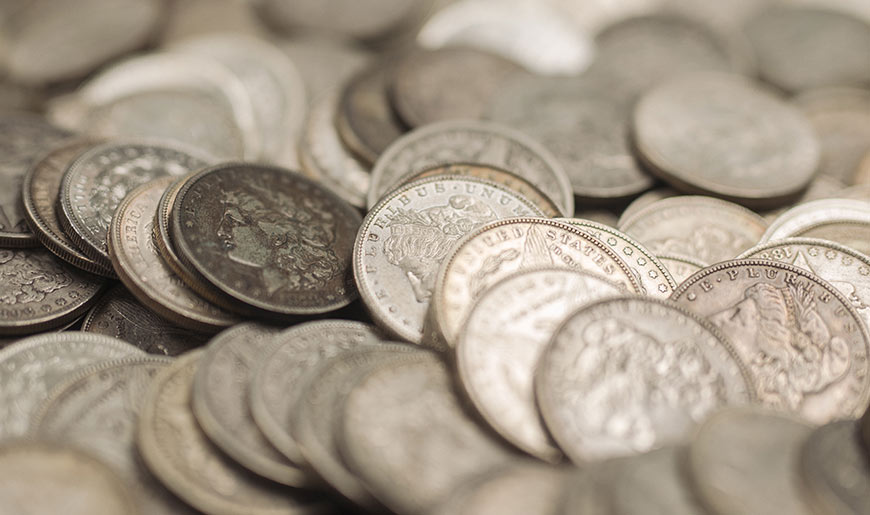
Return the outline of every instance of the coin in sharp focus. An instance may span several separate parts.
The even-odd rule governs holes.
[[[526,452],[546,461],[559,462],[563,454],[551,439],[540,418],[534,395],[534,377],[535,365],[555,330],[567,316],[579,308],[605,298],[618,296],[622,293],[615,285],[593,274],[565,268],[549,267],[519,271],[499,281],[479,295],[459,331],[456,346],[456,361],[460,383],[470,400],[487,422],[507,440]]]
[[[62,261],[44,248],[28,249],[0,249],[0,304],[4,305],[0,313],[0,335],[13,335],[34,333],[59,327],[79,317],[97,300],[105,284],[104,279],[84,272]]]
[[[89,0],[78,3],[73,11],[58,9],[57,4],[50,0],[41,0],[23,3],[22,8],[17,10],[8,22],[10,48],[8,66],[9,73],[17,81],[33,85],[42,85],[81,78],[111,59],[144,46],[159,27],[165,6],[157,0],[125,0],[118,2],[103,0]],[[58,27],[65,28],[59,32]]]
[[[167,488],[193,507],[204,512],[245,515],[311,514],[320,512],[325,505],[315,496],[299,490],[293,491],[253,474],[233,461],[213,445],[197,423],[191,408],[191,399],[195,372],[205,351],[193,351],[179,358],[155,377],[145,397],[140,414],[137,438],[137,447],[147,467]]]
[[[30,168],[23,181],[23,196],[24,216],[31,230],[39,241],[54,254],[65,261],[86,271],[107,277],[115,277],[114,271],[103,266],[85,255],[65,233],[58,219],[58,198],[63,175],[67,168],[77,156],[92,147],[95,143],[85,140],[78,140],[57,148],[47,154]]]
[[[559,78],[518,75],[489,97],[487,118],[519,130],[540,142],[559,160],[569,177],[575,196],[600,202],[633,196],[653,186],[653,178],[640,168],[630,150],[627,136],[630,103],[615,93],[614,86],[607,78],[587,74],[581,78]]]
[[[199,156],[187,149],[159,144],[128,142],[111,142],[94,147],[77,158],[69,167],[65,173],[59,196],[61,207],[59,218],[68,235],[88,257],[101,264],[112,267],[107,251],[107,235],[114,211],[129,192],[138,186],[162,176],[180,176],[207,165],[208,158]]]
[[[110,337],[79,332],[65,332],[35,336],[21,340],[0,351],[0,382],[3,386],[0,390],[0,438],[23,436],[30,428],[32,417],[48,392],[69,374],[91,364],[121,358],[140,355],[141,351],[125,342]]]
[[[369,168],[346,150],[338,134],[335,123],[339,100],[338,91],[332,91],[321,95],[315,103],[311,106],[299,145],[299,157],[302,171],[311,178],[320,182],[353,206],[363,208],[366,202],[366,197],[370,184]]]
[[[395,65],[389,88],[393,106],[406,125],[413,128],[450,119],[481,119],[487,101],[503,84],[510,75],[520,72],[521,68],[509,60],[495,54],[467,47],[448,47],[443,49],[411,52],[402,56]]]
[[[842,420],[820,427],[813,432],[805,443],[801,455],[800,466],[807,499],[816,513],[825,514],[853,513],[857,515],[867,515],[870,511],[870,458],[861,440],[859,422],[852,420]]]
[[[668,298],[677,285],[667,268],[647,249],[641,244],[626,234],[609,226],[580,218],[559,220],[576,227],[595,236],[598,240],[610,246],[625,262],[631,269],[641,288],[640,294],[663,298]]]
[[[682,442],[707,415],[724,406],[746,404],[755,400],[752,379],[729,342],[711,323],[668,301],[639,297],[625,297],[600,302],[581,309],[568,317],[556,331],[541,357],[535,372],[535,391],[543,419],[556,442],[575,463],[635,454]]]
[[[378,368],[356,384],[346,398],[341,433],[339,440],[343,454],[349,465],[376,498],[397,513],[423,513],[445,500],[454,490],[474,476],[503,466],[518,458],[463,411],[463,406],[453,390],[452,378],[445,365],[435,356],[420,355],[415,361]]]
[[[822,423],[841,418],[858,416],[870,400],[870,379],[867,356],[870,351],[870,334],[861,317],[847,298],[828,282],[796,266],[769,260],[748,259],[729,261],[703,269],[681,284],[672,297],[675,302],[712,321],[734,345],[737,354],[753,374],[759,400],[765,407],[794,413],[814,423]]]
[[[870,61],[866,58],[870,50],[870,26],[867,22],[838,11],[810,6],[774,4],[749,19],[744,28],[757,60],[759,73],[762,79],[790,93],[800,92],[813,88],[832,86],[867,86],[870,82]]]
[[[687,192],[708,194],[755,207],[775,207],[795,198],[810,183],[819,165],[820,148],[812,127],[802,113],[772,92],[742,76],[705,73],[682,76],[666,82],[645,94],[634,108],[632,128],[633,141],[641,159],[649,165],[649,170],[676,189]]]
[[[797,206],[785,212],[773,221],[760,239],[759,243],[765,243],[787,238],[802,237],[823,239],[835,242],[854,249],[862,253],[870,255],[870,203],[861,200],[841,199],[822,199]]]
[[[184,40],[173,46],[173,50],[216,59],[238,76],[251,98],[262,144],[261,155],[269,162],[290,167],[298,167],[298,158],[295,145],[287,143],[298,141],[307,106],[305,86],[301,75],[287,55],[265,39],[226,32],[201,36]]]
[[[476,177],[496,183],[515,191],[525,197],[539,208],[543,215],[549,218],[563,216],[561,209],[554,201],[537,187],[525,179],[509,171],[490,165],[456,163],[452,164],[440,165],[418,172],[412,172],[400,180],[397,188],[414,181],[435,176],[452,175]]]
[[[305,85],[309,106],[318,100],[323,92],[338,88],[344,84],[356,73],[363,69],[373,59],[373,54],[364,48],[349,42],[320,35],[302,34],[290,38],[280,40],[277,44],[290,58],[299,71]]]
[[[481,179],[459,176],[439,176],[413,182],[393,191],[368,213],[358,233],[353,254],[354,276],[362,299],[376,323],[390,334],[411,342],[420,343],[423,336],[423,326],[439,266],[449,253],[453,244],[469,232],[492,221],[519,216],[541,216],[540,211],[529,201],[512,190]]]
[[[422,351],[406,345],[381,345],[344,351],[309,370],[301,384],[302,395],[289,421],[290,430],[306,463],[325,481],[343,496],[355,504],[373,512],[383,512],[382,507],[366,489],[360,479],[349,469],[342,456],[338,444],[344,403],[349,390],[363,375],[381,368],[395,366],[403,362],[417,360]]]
[[[179,355],[205,343],[208,337],[177,326],[167,321],[143,305],[121,284],[105,293],[88,313],[82,323],[82,331],[110,336],[125,341],[147,353],[171,356]]]
[[[71,137],[71,134],[48,123],[38,116],[21,113],[0,115],[0,133],[2,137],[0,145],[0,171],[4,186],[0,195],[0,247],[29,247],[39,245],[38,240],[29,229],[21,208],[22,200],[22,181],[29,168],[46,152],[56,145],[62,144],[63,140]]]
[[[352,269],[353,244],[360,222],[359,213],[335,194],[303,176],[285,169],[263,165],[230,163],[204,170],[185,183],[177,195],[171,217],[171,238],[179,257],[204,277],[217,292],[234,300],[241,310],[252,311],[264,317],[283,318],[296,315],[324,313],[346,306],[357,296]]]
[[[324,320],[300,324],[275,335],[271,346],[262,353],[256,363],[252,363],[252,375],[248,399],[252,415],[257,425],[270,442],[295,464],[304,464],[305,460],[290,432],[293,416],[298,413],[297,407],[303,398],[302,386],[307,373],[316,368],[324,361],[342,352],[359,348],[380,345],[381,333],[372,326],[359,322],[343,320]]]
[[[370,65],[350,78],[344,86],[339,103],[335,121],[338,133],[344,145],[365,164],[372,165],[386,148],[404,133],[406,129],[393,110],[389,100],[387,88],[392,72],[392,65],[388,62],[378,62]]]
[[[793,101],[806,116],[814,128],[821,147],[821,161],[819,173],[832,177],[846,184],[853,184],[858,182],[859,165],[863,157],[870,149],[870,91],[857,88],[826,88],[809,91],[796,97]]]
[[[172,362],[169,358],[155,357],[137,357],[102,363],[83,370],[52,390],[36,415],[34,423],[34,435],[41,440],[49,440],[75,446],[91,453],[113,467],[126,481],[137,486],[134,492],[144,515],[164,515],[193,512],[162,487],[140,462],[135,445],[135,433],[143,396],[155,375]]]
[[[378,160],[372,171],[371,185],[367,198],[367,205],[371,208],[407,174],[424,170],[439,165],[459,163],[472,163],[499,167],[518,175],[536,186],[557,203],[565,213],[574,213],[574,199],[570,182],[562,166],[554,156],[539,143],[513,129],[490,122],[454,120],[432,124],[418,129],[404,136],[391,145]]]
[[[425,323],[424,341],[428,344],[441,343],[451,347],[455,345],[462,324],[477,299],[484,290],[515,271],[542,266],[557,266],[585,271],[600,276],[626,294],[641,292],[640,284],[629,267],[615,251],[592,235],[566,223],[548,219],[515,218],[488,224],[468,234],[445,255],[434,282],[434,291]]]
[[[765,259],[787,263],[808,271],[827,281],[844,295],[856,310],[866,325],[870,328],[870,257],[852,249],[830,241],[806,238],[789,238],[756,246],[741,255],[740,259]]]
[[[117,208],[108,232],[108,252],[116,272],[124,285],[144,304],[165,318],[181,326],[206,333],[213,333],[241,321],[236,316],[210,303],[195,293],[172,271],[159,254],[153,239],[154,216],[163,193],[176,181],[176,177],[166,176],[144,184],[128,194]]]
[[[621,220],[618,229],[635,238],[656,255],[675,254],[693,258],[704,263],[714,263],[733,258],[757,243],[767,229],[767,223],[755,213],[736,204],[710,197],[694,196],[679,196],[655,202],[638,211],[629,219]]]
[[[794,515],[807,515],[812,513],[800,495],[803,490],[799,477],[799,458],[801,447],[812,432],[812,427],[792,417],[774,414],[755,408],[743,407],[720,411],[709,418],[699,429],[693,441],[689,444],[686,463],[686,470],[699,501],[708,511],[725,515],[734,515],[752,513],[786,513]]]
[[[293,486],[303,486],[310,483],[308,475],[298,467],[292,464],[270,444],[253,420],[248,401],[248,395],[253,366],[260,361],[272,344],[278,331],[274,328],[250,323],[237,325],[221,333],[210,341],[198,366],[194,381],[192,397],[192,409],[202,430],[216,446],[243,466],[257,474],[282,484]]]
[[[567,476],[564,470],[531,462],[527,463],[519,462],[473,480],[470,484],[464,485],[445,502],[432,511],[432,515],[552,515],[557,513],[558,503],[568,485],[566,480]]]
[[[140,511],[134,495],[127,485],[119,479],[116,472],[87,453],[61,445],[43,442],[16,441],[0,444],[0,504],[4,513],[13,514],[27,513],[37,515],[46,515],[58,513],[69,515],[116,514],[121,515],[138,515]]]
[[[662,264],[666,266],[676,283],[679,285],[693,274],[702,269],[707,265],[693,258],[674,254],[659,254],[657,257]]]

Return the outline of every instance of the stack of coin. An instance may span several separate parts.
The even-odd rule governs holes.
[[[0,4],[0,187],[0,512],[20,513],[217,514],[383,513],[408,514],[870,514],[870,59],[870,11],[852,3],[679,0],[269,0],[85,1],[71,14],[44,0]]]

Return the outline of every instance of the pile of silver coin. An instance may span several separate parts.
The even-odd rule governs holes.
[[[489,515],[870,514],[870,2],[863,0],[150,0],[4,0],[0,13],[0,514],[280,515],[305,514]]]

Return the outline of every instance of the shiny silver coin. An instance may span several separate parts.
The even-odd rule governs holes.
[[[674,254],[661,254],[657,256],[659,261],[665,265],[677,283],[679,285],[695,273],[708,265],[693,258]]]
[[[809,437],[802,450],[800,464],[803,482],[806,486],[805,497],[812,506],[814,511],[821,514],[852,513],[859,515],[867,515],[870,511],[870,458],[861,438],[859,423],[852,420],[842,420],[818,428]]]
[[[783,213],[772,222],[759,240],[762,244],[782,239],[795,237],[824,239],[838,243],[866,254],[870,254],[870,203],[861,200],[840,199],[823,199],[796,206]]]

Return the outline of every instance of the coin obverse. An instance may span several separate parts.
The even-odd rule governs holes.
[[[440,264],[447,256],[453,244],[468,233],[492,221],[519,216],[540,216],[541,212],[530,201],[509,189],[481,179],[459,176],[439,176],[417,181],[392,192],[368,213],[357,236],[354,253],[354,275],[363,301],[377,324],[392,335],[414,343],[420,343],[423,336],[423,324]]]
[[[666,266],[669,271],[678,285],[687,279],[692,275],[708,265],[692,258],[673,254],[660,254],[657,257],[662,264]]]
[[[634,454],[682,442],[705,417],[723,406],[746,404],[754,400],[752,380],[731,345],[713,325],[668,301],[639,297],[627,297],[602,301],[576,311],[560,325],[540,359],[535,374],[535,391],[543,419],[556,442],[576,464]]]
[[[867,515],[870,511],[870,457],[861,440],[859,423],[852,420],[841,420],[821,427],[813,431],[804,445],[801,455],[801,473],[806,489],[806,497],[816,512],[822,514],[853,513],[857,515]]]
[[[720,74],[699,74],[680,77],[665,83],[643,96],[635,108],[633,118],[633,140],[640,155],[651,171],[677,189],[688,192],[709,194],[756,207],[768,207],[783,203],[796,196],[809,184],[819,165],[820,149],[812,127],[802,113],[773,93],[741,76]]]
[[[706,318],[716,325],[733,344],[738,357],[750,370],[754,378],[759,402],[769,408],[793,413],[820,425],[836,419],[860,416],[870,400],[870,376],[868,372],[868,353],[870,349],[870,333],[849,300],[828,282],[801,268],[780,262],[756,259],[728,261],[703,269],[681,284],[671,298],[680,305]]]
[[[203,170],[183,185],[176,198],[171,216],[171,238],[181,259],[201,274],[217,291],[265,317],[280,318],[295,315],[324,313],[347,305],[357,297],[352,268],[353,241],[360,223],[360,216],[353,208],[334,194],[309,179],[285,169],[260,165],[231,163]]]
[[[13,441],[0,444],[0,505],[4,514],[28,513],[39,515],[62,513],[69,515],[90,515],[98,513],[126,515],[136,515],[140,513],[136,499],[125,483],[120,480],[113,469],[84,452],[56,444],[43,442]]]

